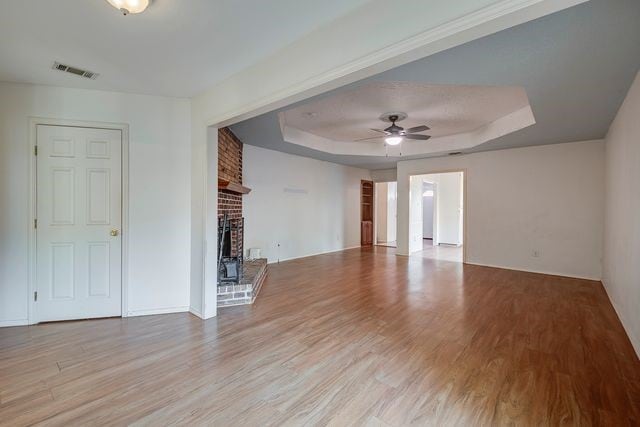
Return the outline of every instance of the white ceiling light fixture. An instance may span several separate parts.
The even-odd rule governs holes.
[[[150,4],[152,0],[107,0],[112,6],[121,11],[124,15],[133,14],[137,14],[145,11]]]
[[[398,145],[402,142],[403,138],[402,136],[389,136],[391,137],[386,137],[385,140],[386,144],[393,146]]]

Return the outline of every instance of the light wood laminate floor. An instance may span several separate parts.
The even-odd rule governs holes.
[[[421,256],[425,258],[437,259],[442,261],[463,262],[463,246],[443,245],[438,245],[434,246],[432,239],[423,239],[423,250],[412,254],[412,256]]]
[[[393,248],[353,249],[269,266],[269,274],[255,305],[221,309],[218,317],[205,322],[187,313],[120,319],[108,319],[0,329],[0,425],[161,425],[174,424],[231,426],[298,425],[521,425],[637,425],[640,421],[640,364],[600,283],[462,264],[417,257],[395,257]]]

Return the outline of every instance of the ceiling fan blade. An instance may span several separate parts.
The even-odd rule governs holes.
[[[375,139],[379,139],[389,135],[389,131],[388,133],[387,131],[378,129],[370,128],[370,130],[384,134],[379,136],[363,138],[355,140],[353,141],[356,142],[370,140]]]
[[[406,139],[417,140],[427,140],[431,138],[431,136],[429,135],[412,134],[408,134],[404,136]]]
[[[419,126],[413,127],[406,130],[407,133],[415,133],[425,131],[431,129],[427,126],[425,125],[421,125]]]
[[[364,138],[353,140],[353,142],[357,142],[371,140],[384,138],[384,136],[382,135],[378,136]]]

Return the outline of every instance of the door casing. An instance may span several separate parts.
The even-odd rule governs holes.
[[[462,263],[464,264],[468,263],[467,259],[468,237],[468,223],[467,219],[468,215],[467,213],[468,195],[468,173],[467,168],[458,168],[460,169],[426,170],[425,172],[417,173],[411,173],[408,178],[410,182],[412,177],[416,176],[434,174],[439,174],[455,172],[462,172],[462,181],[463,189],[462,187],[463,203],[462,221],[463,227],[463,242],[462,246],[463,252],[463,256]],[[402,256],[410,256],[411,254],[407,255],[399,255]],[[436,206],[434,200],[434,210]],[[436,232],[434,227],[434,236]],[[434,214],[434,222],[435,220],[435,212]],[[434,243],[435,245],[435,238]]]
[[[36,291],[36,247],[37,241],[36,230],[34,226],[36,217],[37,197],[37,182],[36,178],[37,166],[37,157],[34,152],[37,142],[37,136],[36,127],[40,125],[120,130],[122,137],[122,155],[121,182],[122,188],[121,195],[122,199],[121,266],[121,281],[122,285],[121,300],[121,317],[128,317],[128,273],[129,221],[129,124],[72,120],[49,118],[29,117],[29,139],[28,150],[29,160],[29,233],[28,258],[29,262],[28,275],[28,318],[29,324],[35,324],[39,322],[33,296]]]

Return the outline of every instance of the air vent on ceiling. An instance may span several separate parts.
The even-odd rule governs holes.
[[[84,78],[93,79],[97,78],[99,74],[91,71],[79,69],[79,68],[59,63],[60,62],[54,62],[53,69],[73,74],[77,76],[84,77]]]

